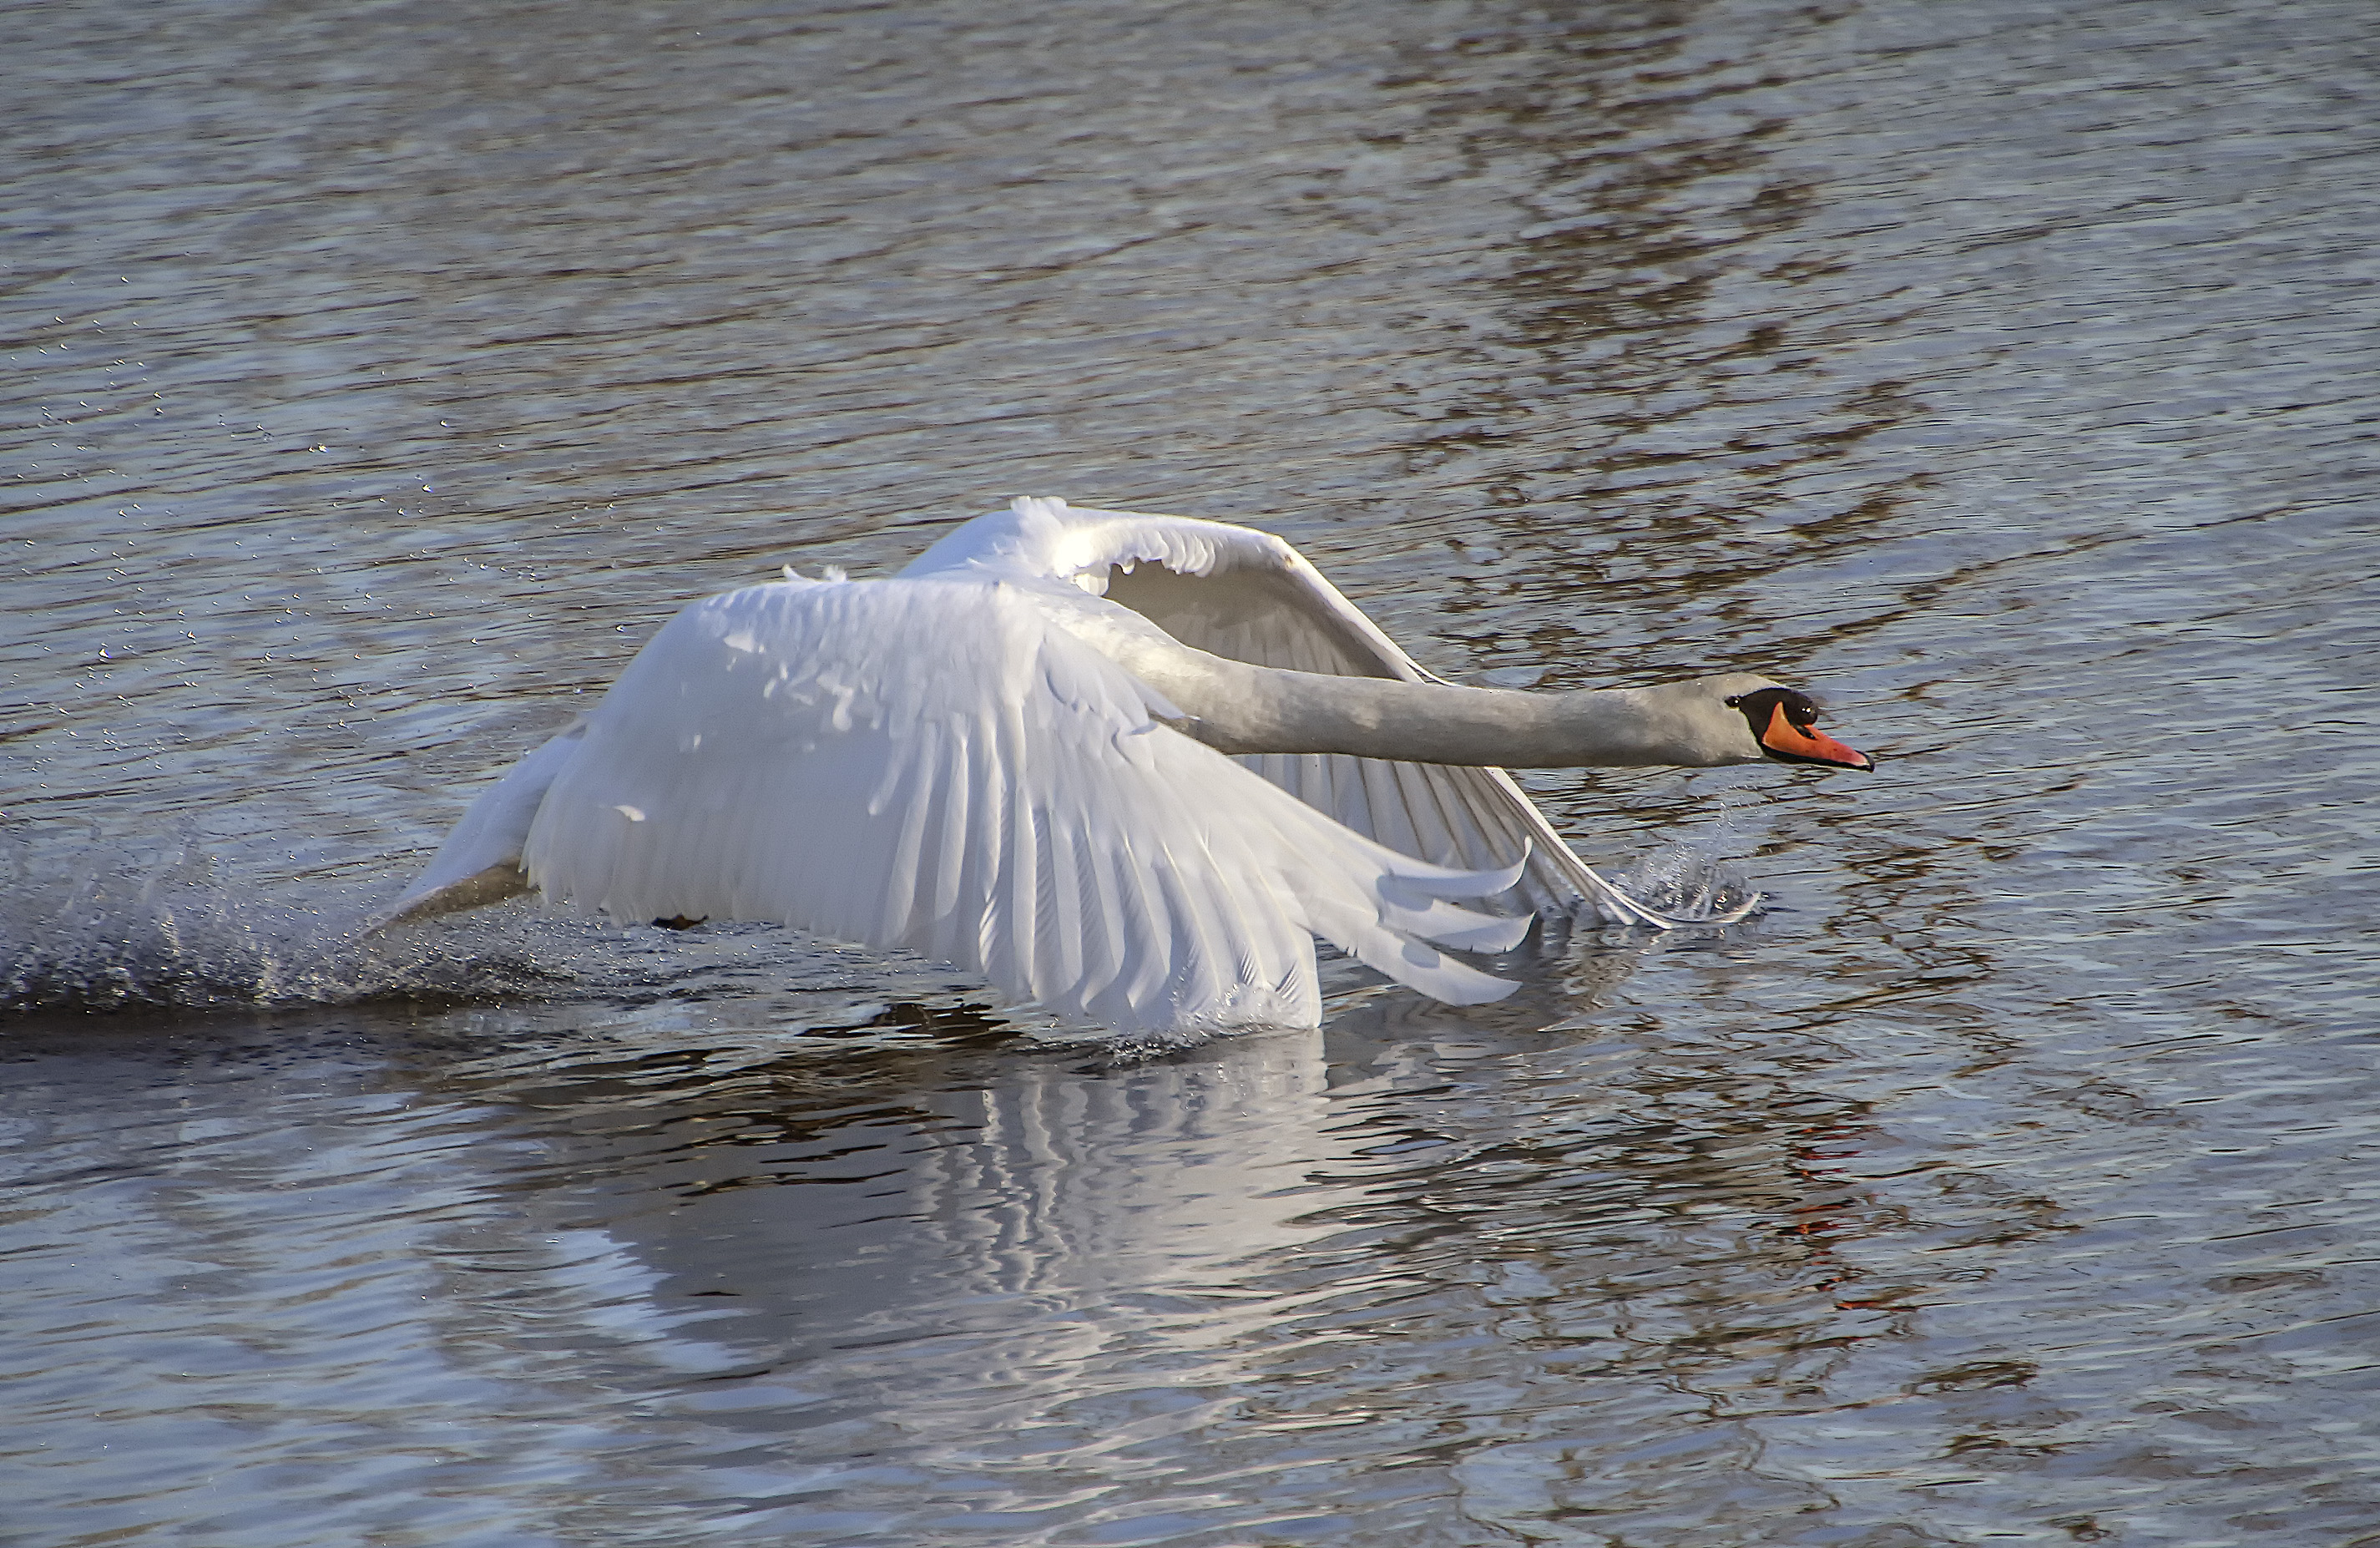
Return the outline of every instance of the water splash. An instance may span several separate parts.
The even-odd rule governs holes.
[[[1721,924],[1759,912],[1765,896],[1753,888],[1740,866],[1702,845],[1681,841],[1665,847],[1642,859],[1615,883],[1633,898],[1674,918]]]
[[[522,940],[503,941],[492,931],[464,944],[364,934],[360,903],[335,896],[321,907],[267,900],[187,833],[140,847],[104,841],[93,833],[85,843],[46,852],[36,846],[27,824],[0,825],[0,1013],[56,1009],[107,1010],[143,1007],[203,1010],[348,1003],[380,997],[474,997],[552,990],[575,980]]]

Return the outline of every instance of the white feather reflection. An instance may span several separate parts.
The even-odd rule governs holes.
[[[1232,1057],[1144,1068],[1131,1081],[1087,1081],[1055,1068],[995,1089],[944,1099],[960,1128],[919,1167],[911,1186],[917,1213],[972,1289],[1099,1296],[1162,1284],[1228,1284],[1233,1263],[1294,1243],[1309,1233],[1296,1223],[1316,1202],[1305,1191],[1305,1172],[1328,1149],[1321,1032],[1308,1030],[1234,1046]]]

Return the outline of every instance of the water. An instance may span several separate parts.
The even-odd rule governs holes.
[[[0,14],[7,484],[0,659],[0,1161],[2,1542],[30,1544],[2252,1544],[2380,1542],[2373,787],[2375,26],[2362,4],[1366,6],[299,6],[171,2]],[[1776,901],[1758,921],[1691,938],[1578,937],[1499,964],[1524,991],[1485,1010],[1440,1008],[1336,963],[1324,1030],[1137,1050],[996,1006],[964,975],[763,930],[613,931],[515,905],[379,945],[352,938],[488,776],[570,715],[684,600],[795,564],[879,574],[1014,493],[1264,521],[1296,542],[1437,670],[1556,688],[1744,666],[1817,689],[1873,777],[1755,769],[1529,777],[1589,860],[1685,888],[1733,874]]]

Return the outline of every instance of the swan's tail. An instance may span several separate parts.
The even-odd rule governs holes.
[[[498,902],[528,890],[521,861],[529,829],[550,787],[581,746],[585,732],[584,718],[535,750],[471,803],[425,870],[398,898],[367,922],[368,933],[403,922]]]

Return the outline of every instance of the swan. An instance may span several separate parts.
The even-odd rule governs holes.
[[[536,889],[549,900],[626,920],[759,919],[980,970],[1007,995],[1126,1030],[1318,1025],[1317,935],[1417,991],[1457,1005],[1494,1001],[1517,987],[1445,954],[1515,945],[1539,910],[1660,928],[1684,922],[1629,896],[1576,859],[1505,766],[1723,765],[1764,761],[1867,770],[1869,758],[1817,730],[1809,699],[1767,678],[1738,672],[1646,689],[1538,693],[1452,686],[1425,672],[1281,537],[1225,523],[1026,499],[957,527],[892,579],[784,579],[695,602],[659,629],[595,708],[532,752],[471,804],[423,872],[373,923],[379,929]]]

